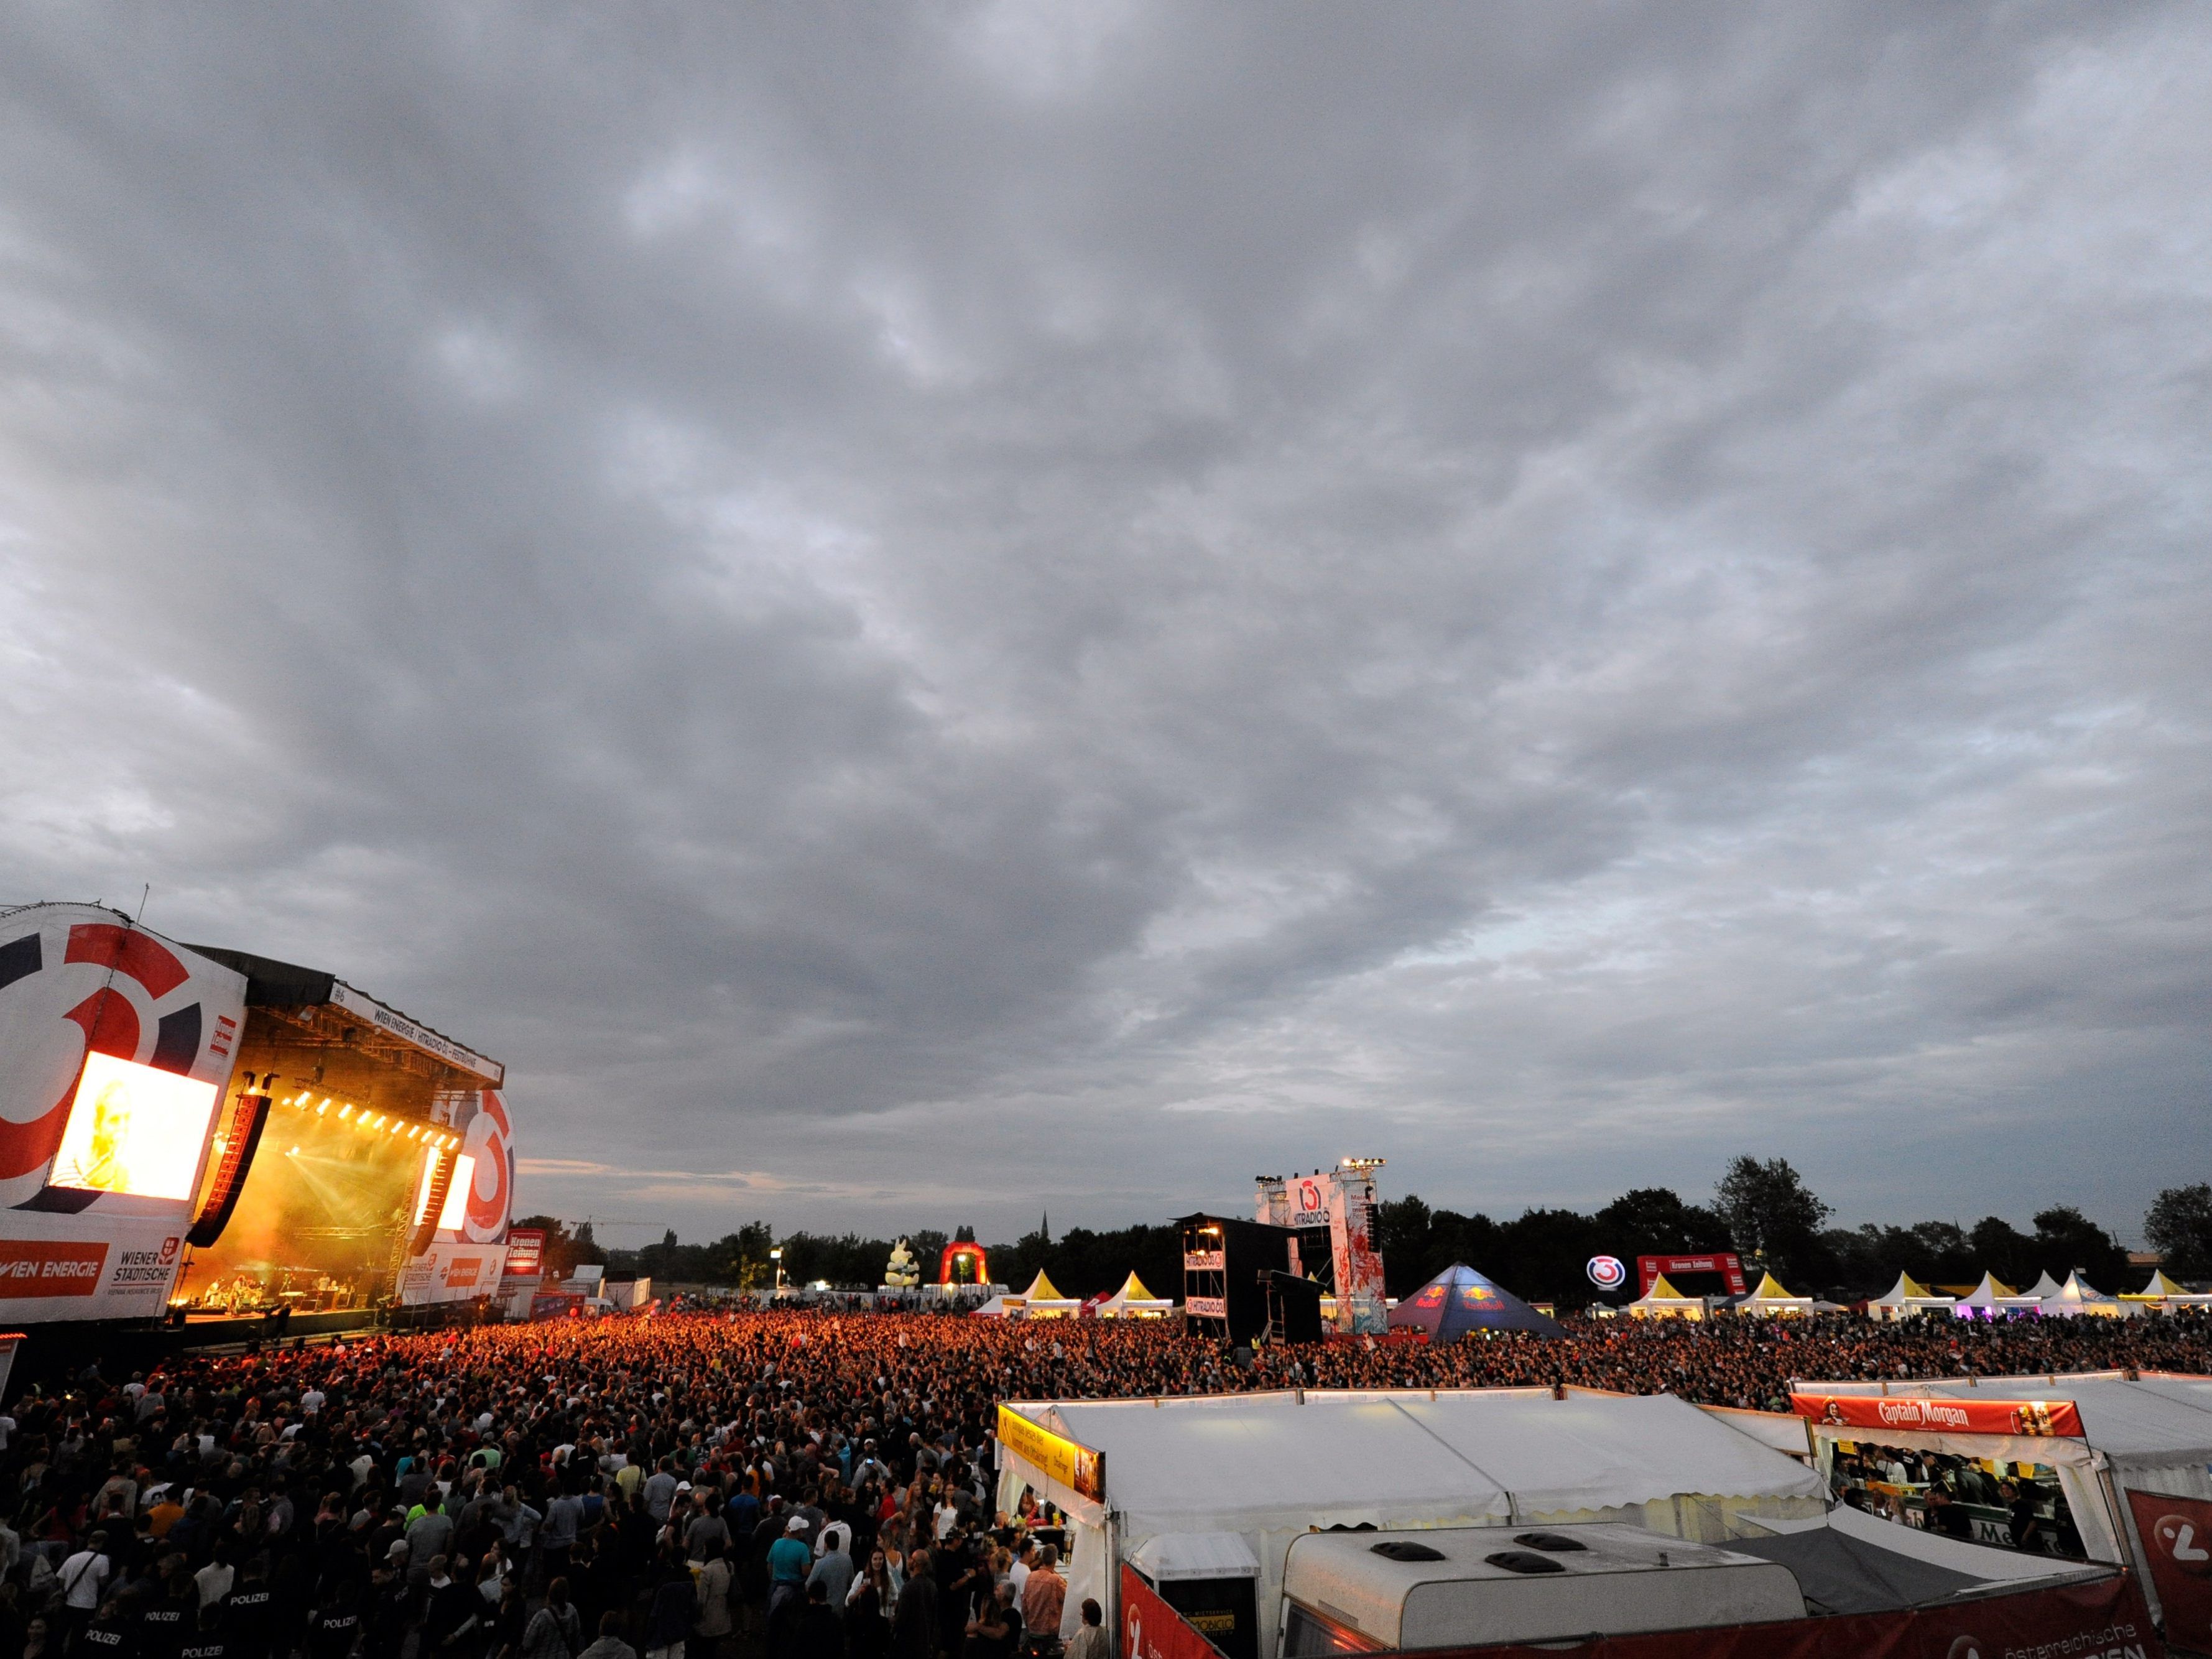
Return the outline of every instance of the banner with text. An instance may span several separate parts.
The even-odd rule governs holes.
[[[1103,1454],[1043,1428],[1006,1405],[1000,1406],[996,1431],[1000,1443],[1067,1489],[1095,1502],[1103,1502]]]
[[[2084,1432],[2077,1408],[2072,1401],[2048,1401],[1791,1394],[1792,1411],[1820,1425],[1871,1430],[1888,1429],[1911,1432],[1979,1434],[2039,1437],[2081,1437]]]

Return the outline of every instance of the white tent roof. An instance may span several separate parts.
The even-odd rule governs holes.
[[[2045,1270],[2039,1276],[2036,1284],[2021,1293],[2026,1296],[2039,1300],[2057,1295],[2062,1288]]]
[[[1157,1534],[1131,1553],[1131,1562],[1155,1583],[1186,1579],[1255,1578],[1261,1577],[1260,1565],[1247,1542],[1234,1532]]]
[[[1900,1273],[1899,1279],[1887,1293],[1872,1299],[1873,1304],[1888,1307],[1902,1307],[1910,1304],[1930,1305],[1952,1304],[1953,1298],[1935,1294],[1925,1285],[1914,1281],[1908,1273]]]
[[[2086,1283],[2076,1268],[2056,1293],[2043,1299],[2039,1307],[2045,1315],[2063,1315],[2094,1310],[2107,1314],[2120,1313],[2133,1315],[2140,1312],[2139,1306],[2095,1290]]]
[[[1152,1297],[1133,1270],[1118,1290],[1098,1304],[1096,1311],[1103,1315],[1110,1315],[1133,1309],[1149,1312],[1164,1312],[1176,1306],[1171,1299]]]
[[[1140,1553],[1159,1534],[1238,1534],[1259,1560],[1260,1650],[1273,1651],[1276,1597],[1289,1541],[1313,1527],[1370,1522],[1379,1528],[1521,1523],[1668,1504],[1630,1516],[1662,1530],[1695,1537],[1721,1502],[1766,1515],[1821,1514],[1827,1492],[1820,1474],[1670,1396],[1632,1397],[1571,1389],[1559,1400],[1548,1389],[1309,1393],[1018,1404],[1012,1409],[1103,1455],[1104,1506],[1060,1487],[1001,1442],[1001,1502],[1022,1481],[1036,1486],[1085,1528],[1099,1528],[1110,1508],[1123,1550]],[[1107,1597],[1110,1567],[1099,1547],[1078,1550],[1069,1594]]]
[[[1638,1504],[1681,1495],[1824,1498],[1820,1477],[1672,1396],[1625,1396],[1573,1390],[1559,1401],[1547,1389],[1489,1389],[1247,1395],[1165,1401],[1071,1401],[1017,1409],[1104,1455],[1108,1507],[1121,1513],[1125,1536],[1205,1529],[1251,1532],[1370,1521],[1379,1527],[1481,1523]]]
[[[2135,1382],[2109,1373],[2095,1376],[1979,1377],[1971,1388],[1963,1379],[1888,1383],[1887,1392],[1893,1396],[2002,1400],[2074,1401],[2079,1408],[2087,1443],[2120,1466],[2148,1467],[2212,1461],[2212,1380],[2152,1376]],[[1801,1390],[1813,1394],[1865,1395],[1882,1392],[1879,1382],[1801,1382]]]
[[[1986,1270],[1980,1281],[1968,1295],[1960,1299],[1959,1305],[1993,1309],[1999,1306],[2027,1307],[2039,1299],[2014,1291],[1994,1279],[1994,1275]]]

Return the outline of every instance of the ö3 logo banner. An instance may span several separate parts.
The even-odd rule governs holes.
[[[1619,1289],[1625,1282],[1627,1275],[1625,1263],[1618,1257],[1601,1255],[1592,1257],[1586,1265],[1586,1273],[1590,1281],[1601,1290],[1608,1291]]]

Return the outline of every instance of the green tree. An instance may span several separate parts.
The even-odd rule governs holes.
[[[2057,1206],[2035,1214],[2036,1249],[2055,1278],[2063,1281],[2070,1271],[2080,1270],[2094,1287],[2111,1292],[2126,1287],[2130,1271],[2126,1251],[2112,1235],[2071,1206]]]
[[[2148,1243],[2162,1255],[2165,1271],[2177,1279],[2189,1279],[2212,1277],[2212,1184],[2200,1183],[2160,1190],[2145,1215],[2143,1231]]]
[[[1818,1278],[1826,1264],[1820,1233],[1821,1224],[1832,1212],[1831,1206],[1809,1190],[1788,1160],[1777,1158],[1762,1163],[1747,1155],[1734,1158],[1716,1189],[1716,1208],[1734,1237],[1737,1249],[1786,1281]]]

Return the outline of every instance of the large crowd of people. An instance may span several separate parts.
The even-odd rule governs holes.
[[[1253,1352],[1185,1334],[1167,1322],[1012,1322],[908,1315],[700,1312],[490,1326],[217,1356],[183,1353],[147,1375],[86,1372],[34,1382],[0,1416],[0,1475],[14,1498],[0,1537],[0,1659],[86,1653],[156,1659],[1011,1659],[1070,1646],[1068,1659],[1112,1659],[1094,1606],[1067,1613],[1054,1514],[1026,1499],[1002,1510],[994,1474],[995,1407],[1004,1400],[1184,1395],[1288,1388],[1574,1384],[1782,1410],[1792,1380],[2058,1372],[2103,1368],[2212,1371],[2212,1317],[1874,1324],[1855,1318],[1692,1324],[1569,1321],[1563,1340],[1505,1334],[1448,1344],[1359,1339]]]

